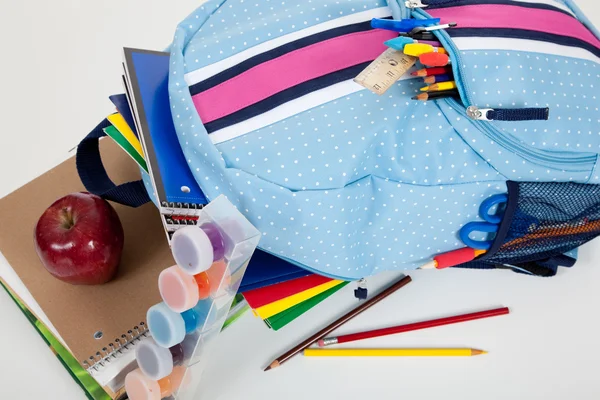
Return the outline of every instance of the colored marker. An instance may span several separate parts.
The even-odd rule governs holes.
[[[440,67],[445,66],[450,64],[450,60],[448,54],[438,53],[426,53],[419,56],[419,61],[423,64],[427,66],[434,67]]]
[[[439,24],[440,20],[439,18],[425,19],[421,20],[413,19],[405,19],[399,20],[383,19],[373,18],[371,21],[372,28],[389,30],[399,32],[408,32],[418,27],[425,27],[431,25],[435,25]]]
[[[456,89],[451,90],[434,92],[423,93],[413,97],[411,98],[414,100],[426,101],[431,100],[442,98],[454,97],[459,96],[459,93],[457,89]]]
[[[426,44],[418,43],[413,43],[411,44],[406,44],[403,51],[407,55],[418,57],[423,54],[430,53],[438,53],[445,54],[447,53],[445,49],[441,47],[434,47]]]
[[[429,84],[431,84],[441,82],[452,81],[453,77],[447,74],[440,74],[442,75],[437,75],[425,77],[424,79],[424,83]]]
[[[393,39],[388,40],[384,43],[386,46],[398,51],[403,51],[405,46],[409,44],[419,43],[420,44],[426,44],[435,47],[440,47],[442,44],[438,41],[416,40],[409,37],[400,36]]]
[[[443,91],[455,89],[457,88],[456,82],[454,81],[450,81],[448,82],[442,82],[434,84],[422,88],[419,90],[426,92]]]

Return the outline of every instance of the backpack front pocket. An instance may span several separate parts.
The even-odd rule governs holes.
[[[598,157],[597,153],[587,152],[542,150],[528,145],[507,131],[499,128],[496,122],[474,120],[468,117],[465,107],[454,99],[448,99],[437,102],[441,110],[463,139],[477,154],[493,166],[499,172],[510,180],[523,181],[531,180],[550,181],[571,181],[584,183],[589,181],[596,166]]]

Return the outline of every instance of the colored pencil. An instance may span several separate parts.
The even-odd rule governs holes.
[[[450,97],[459,96],[459,94],[458,90],[454,89],[452,90],[443,91],[435,92],[423,93],[416,96],[412,97],[413,100],[417,100],[424,101],[432,100],[440,98],[445,98]]]
[[[406,285],[413,280],[408,276],[405,276],[397,281],[381,292],[364,302],[360,305],[318,332],[303,341],[274,360],[265,370],[265,371],[276,368],[320,339],[353,318]]]
[[[435,67],[433,68],[427,68],[416,71],[411,73],[412,74],[410,75],[423,77],[430,76],[446,74],[451,74],[453,70],[449,67]]]
[[[452,81],[453,77],[451,75],[445,74],[441,74],[443,75],[437,75],[429,76],[424,78],[424,83],[426,84],[430,84],[442,82]]]
[[[304,350],[304,356],[313,357],[403,357],[447,357],[474,356],[482,354],[487,354],[487,351],[468,348],[418,348],[396,349],[330,349],[310,348]]]
[[[436,83],[419,89],[424,92],[430,91],[428,92],[437,91],[443,91],[455,89],[457,88],[456,82],[452,81],[447,81],[449,82],[444,82]]]
[[[475,320],[497,316],[509,314],[509,308],[504,307],[477,312],[436,319],[380,329],[351,334],[334,337],[325,338],[317,342],[319,347],[323,347],[331,345],[384,336],[412,331],[447,325]]]
[[[431,262],[422,265],[419,269],[442,269],[451,267],[474,260],[477,257],[488,252],[485,250],[477,250],[467,247],[463,248],[440,254],[436,255]]]

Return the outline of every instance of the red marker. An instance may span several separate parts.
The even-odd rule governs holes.
[[[450,62],[449,55],[442,53],[437,53],[433,52],[431,53],[427,53],[420,55],[419,59],[421,63],[427,66],[436,67],[440,67],[447,66]]]

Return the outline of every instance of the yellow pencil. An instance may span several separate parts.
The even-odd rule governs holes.
[[[449,82],[445,82],[435,83],[431,85],[421,88],[420,90],[424,92],[429,91],[440,91],[451,90],[457,88],[456,82],[454,81],[447,81]]]
[[[396,349],[335,349],[309,348],[304,350],[304,356],[313,357],[388,357],[392,356],[397,357],[445,357],[468,356],[474,356],[487,353],[486,351],[467,348],[418,348]]]

